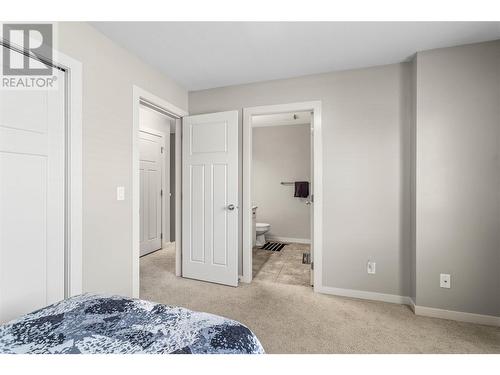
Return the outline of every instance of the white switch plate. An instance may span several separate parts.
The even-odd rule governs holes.
[[[443,288],[451,288],[451,275],[449,274],[440,274],[440,287]]]
[[[370,274],[375,274],[376,272],[376,263],[371,261],[368,261],[367,266],[367,273]]]
[[[125,200],[125,188],[122,186],[118,186],[117,189],[117,199],[118,201],[122,201]]]

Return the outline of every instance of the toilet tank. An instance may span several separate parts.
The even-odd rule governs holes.
[[[256,216],[257,206],[253,206],[252,209],[252,246],[255,247],[256,243],[256,223],[257,221]]]

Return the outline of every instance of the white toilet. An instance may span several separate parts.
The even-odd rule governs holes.
[[[271,225],[267,223],[256,223],[256,246],[260,247],[264,246],[266,242],[265,235],[271,228]]]

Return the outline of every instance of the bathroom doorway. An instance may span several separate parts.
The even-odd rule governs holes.
[[[244,109],[243,129],[243,232],[242,281],[251,283],[252,279],[288,284],[320,287],[320,272],[315,272],[321,264],[321,239],[318,235],[321,222],[320,189],[321,165],[319,157],[321,148],[320,130],[320,101],[282,105],[248,108]]]

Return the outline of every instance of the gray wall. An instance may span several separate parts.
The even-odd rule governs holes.
[[[130,194],[132,181],[132,85],[137,85],[186,110],[188,97],[186,90],[144,63],[136,57],[112,42],[88,24],[82,23],[60,23],[58,33],[58,47],[64,53],[80,61],[83,66],[83,291],[116,293],[124,295],[132,295],[132,203]],[[125,186],[126,197],[125,201],[116,201],[116,186]]]
[[[500,41],[422,52],[417,55],[416,160],[416,301],[418,305],[482,314],[500,315],[500,170],[499,166],[500,112]],[[439,288],[439,273],[451,273],[451,289]]]
[[[408,95],[407,63],[365,69],[324,74],[193,92],[189,93],[189,109],[192,114],[238,109],[251,106],[275,104],[314,100],[322,100],[323,152],[323,186],[324,196],[323,219],[323,285],[331,287],[346,288],[408,296],[410,264],[409,224],[405,228],[403,217],[409,214],[409,175],[403,169],[408,163],[409,152],[404,148],[408,143],[409,120],[406,111]],[[377,275],[367,275],[366,263],[369,258],[377,262]]]
[[[252,196],[253,204],[257,205],[257,221],[271,224],[270,236],[294,238],[310,240],[310,206],[305,204],[306,198],[294,198],[294,186],[285,186],[280,184],[281,181],[310,181],[311,163],[311,147],[310,124],[304,125],[277,126],[253,127],[252,148]]]

